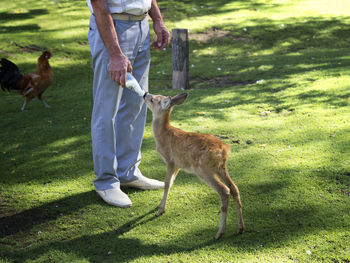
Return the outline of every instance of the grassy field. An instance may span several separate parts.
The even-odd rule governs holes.
[[[53,54],[51,61],[56,80],[43,96],[53,108],[47,109],[37,100],[30,101],[25,112],[19,111],[24,100],[17,93],[0,92],[0,262],[264,262],[350,262],[350,0],[324,0],[190,1],[158,0],[168,28],[188,28],[190,32],[190,88],[188,100],[173,111],[172,124],[186,130],[217,135],[232,146],[228,169],[241,193],[246,230],[243,235],[236,235],[236,214],[233,199],[230,203],[226,234],[218,241],[214,240],[220,217],[219,197],[195,176],[180,171],[168,199],[167,213],[155,218],[156,208],[162,197],[162,191],[125,190],[134,204],[127,210],[109,206],[96,196],[92,183],[94,178],[91,152],[90,121],[92,106],[92,69],[87,37],[89,12],[84,1],[14,0],[0,3],[0,56],[15,61],[23,72],[28,73],[34,70],[41,48],[49,49]],[[150,89],[153,94],[176,95],[178,91],[171,90],[171,46],[165,52],[152,51]],[[142,149],[143,157],[140,170],[146,175],[163,181],[166,167],[156,152],[149,113]]]

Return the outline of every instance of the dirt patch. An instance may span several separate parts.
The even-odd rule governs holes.
[[[0,49],[0,54],[3,54],[7,56],[8,57],[16,57],[16,55],[12,53],[4,51],[5,50]]]
[[[338,192],[342,194],[350,197],[350,192],[345,191],[342,189],[338,190]]]
[[[251,41],[251,39],[247,37],[243,36],[234,36],[232,35],[232,31],[227,30],[223,30],[215,28],[206,31],[202,33],[190,33],[189,35],[189,39],[195,40],[201,42],[211,42],[217,40],[221,41],[224,39],[230,39],[235,41],[239,41],[247,43]]]
[[[235,144],[240,144],[240,140],[235,138],[236,137],[225,135],[214,135],[218,138],[222,140],[230,140],[230,143]]]
[[[41,47],[36,45],[29,45],[23,46],[15,42],[13,42],[13,46],[14,45],[18,48],[20,52],[31,53],[35,53],[41,51],[41,52],[47,50],[45,47]]]
[[[213,86],[226,86],[228,85],[233,86],[242,85],[253,84],[256,82],[251,80],[241,81],[235,81],[231,80],[228,76],[221,76],[219,77],[212,78],[210,79],[197,77],[193,78],[190,79],[190,84],[194,85],[203,83],[206,84]]]

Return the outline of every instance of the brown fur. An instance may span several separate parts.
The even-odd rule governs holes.
[[[182,169],[196,174],[218,193],[221,199],[221,217],[219,229],[215,237],[220,238],[225,231],[227,210],[229,198],[230,193],[236,201],[238,216],[238,233],[242,233],[244,228],[239,190],[230,177],[226,167],[226,163],[230,149],[230,146],[214,136],[203,134],[186,132],[170,125],[170,116],[172,107],[183,103],[187,96],[185,92],[172,98],[159,95],[152,95],[148,94],[145,98],[145,102],[153,114],[153,120],[152,124],[157,150],[167,165],[167,172],[165,182],[164,196],[159,206],[158,216],[164,213],[168,194],[179,170]],[[222,183],[218,176],[222,179],[224,183]]]

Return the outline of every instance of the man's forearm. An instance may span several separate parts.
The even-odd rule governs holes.
[[[106,0],[92,0],[91,2],[96,20],[97,26],[102,39],[111,58],[119,55],[122,53],[121,49],[119,45],[118,38],[114,27],[113,20],[110,14],[109,8],[108,8]]]
[[[149,16],[151,17],[154,22],[161,22],[163,21],[162,16],[160,11],[156,0],[152,0],[152,3],[151,8],[148,12]]]

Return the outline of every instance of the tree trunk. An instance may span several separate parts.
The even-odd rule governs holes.
[[[188,29],[172,29],[172,67],[173,71],[172,76],[172,89],[189,89],[189,79],[188,75],[189,67],[189,50],[188,33]]]

